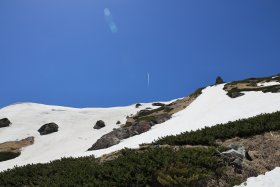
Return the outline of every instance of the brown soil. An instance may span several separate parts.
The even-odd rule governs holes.
[[[20,152],[20,150],[24,147],[31,145],[34,143],[34,137],[28,137],[28,138],[18,141],[13,141],[5,142],[0,144],[0,152]]]
[[[190,94],[192,95],[182,98],[184,99],[179,99],[165,106],[162,107],[164,107],[171,110],[160,110],[150,113],[152,114],[144,115],[145,118],[149,117],[158,116],[164,115],[162,116],[171,116],[176,113],[188,107],[197,97],[201,95],[201,93],[197,93],[193,94]],[[126,124],[122,125],[122,127],[126,127],[131,125],[135,123],[139,118],[144,117],[139,114],[141,113],[136,113],[138,114],[128,117],[127,118]]]
[[[233,89],[241,89],[239,90],[246,89],[250,89],[259,88],[257,87],[259,86],[248,83],[238,83],[234,84],[227,84],[224,86],[224,90],[227,91],[229,91]]]

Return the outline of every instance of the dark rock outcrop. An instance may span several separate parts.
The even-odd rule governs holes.
[[[152,126],[150,122],[142,121],[132,126],[121,128],[116,129],[109,133],[103,136],[89,149],[88,148],[89,151],[93,150],[97,150],[107,148],[112,146],[118,144],[121,140],[126,139],[133,136],[146,132],[151,129],[151,125]]]
[[[49,123],[44,125],[37,131],[41,134],[39,135],[45,135],[53,133],[58,131],[58,127],[59,128],[57,124],[53,123]]]
[[[104,149],[112,146],[118,144],[121,140],[143,133],[149,131],[151,127],[157,124],[160,124],[170,119],[174,113],[178,112],[184,109],[192,103],[202,92],[202,87],[189,96],[183,99],[177,100],[167,105],[160,103],[154,103],[154,107],[156,105],[161,106],[155,109],[147,109],[139,111],[134,115],[127,116],[127,120],[125,124],[121,125],[121,127],[110,132],[104,135],[93,144],[91,148],[87,149],[90,151],[93,150]],[[136,104],[135,106],[136,108],[141,106],[141,104]]]
[[[234,168],[235,173],[241,174],[242,172],[242,163],[245,158],[246,160],[246,152],[247,152],[243,146],[234,144],[235,145],[230,145],[230,147],[231,149],[227,151],[221,153],[221,155],[224,161],[229,165],[233,166]]]
[[[5,127],[7,127],[12,123],[8,120],[10,119],[4,118],[2,119],[0,119],[0,128]]]
[[[223,80],[219,75],[216,79],[216,80],[215,84],[218,85],[219,84],[223,84],[225,82]]]
[[[165,104],[161,103],[157,103],[159,102],[155,103],[152,103],[152,106],[165,106]]]
[[[235,98],[245,95],[244,93],[238,92],[228,92],[227,95],[232,98]]]
[[[121,124],[121,122],[119,121],[117,121],[116,124]]]
[[[121,140],[126,139],[133,136],[141,134],[150,130],[153,125],[162,123],[170,119],[172,115],[166,114],[162,114],[160,115],[143,117],[132,123],[123,127],[116,129],[115,129],[111,132],[103,136],[99,139],[93,145],[89,150],[88,148],[89,151],[94,150],[102,149],[110,147],[119,143]]]
[[[94,127],[94,129],[100,129],[104,127],[105,127],[105,122],[101,120],[100,120],[98,121],[97,121]]]
[[[239,145],[231,145],[230,147],[231,149],[227,151],[221,153],[222,155],[230,157],[238,158],[242,159],[246,158],[246,151],[244,147]]]
[[[138,102],[135,106],[136,108],[140,108],[138,107],[143,106],[139,103]]]

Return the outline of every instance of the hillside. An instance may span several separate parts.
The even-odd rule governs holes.
[[[272,113],[280,110],[279,76],[254,79],[248,79],[241,81],[237,81],[227,84],[220,84],[207,87],[199,92],[194,98],[190,99],[191,96],[161,104],[165,106],[153,105],[152,103],[139,105],[138,108],[134,105],[126,107],[106,108],[88,108],[82,109],[27,103],[17,104],[5,107],[0,110],[0,119],[5,118],[9,119],[12,124],[8,127],[0,128],[0,144],[8,142],[20,141],[30,137],[34,137],[34,142],[25,146],[20,147],[20,155],[13,159],[0,162],[0,171],[13,168],[15,166],[22,166],[34,163],[46,163],[64,157],[77,157],[94,155],[96,157],[115,152],[124,148],[139,148],[139,145],[153,142],[159,138],[164,136],[175,135],[188,131],[197,130],[206,126],[210,127],[214,125],[251,117],[264,113]],[[128,136],[105,148],[87,151],[96,142],[117,129],[122,130],[128,128],[127,123],[130,118],[138,119],[139,114],[144,112],[148,114],[145,120],[145,124],[141,123],[137,124],[141,131]],[[38,131],[41,126],[52,122],[56,123],[59,127],[57,132],[42,136]],[[103,120],[107,126],[98,130],[93,128],[97,120]],[[153,117],[169,113],[171,114],[171,118],[166,118],[155,122]],[[147,122],[152,123],[148,128],[143,130]],[[166,106],[171,108],[171,110],[166,110]]]
[[[35,186],[37,185],[46,186],[129,186],[133,185],[140,186],[207,186],[211,187],[218,186],[232,186],[240,183],[249,177],[258,175],[280,164],[280,160],[277,157],[280,140],[279,136],[280,132],[280,112],[269,114],[265,114],[250,118],[206,128],[175,136],[170,141],[170,137],[163,138],[151,145],[145,145],[133,150],[125,149],[102,157],[97,159],[92,156],[77,158],[65,158],[46,164],[42,164],[30,165],[14,169],[0,174],[0,182],[5,186]],[[238,147],[242,145],[246,148],[246,154],[241,152],[234,152],[226,151],[234,145]],[[183,139],[186,143],[181,143]],[[209,142],[204,140],[214,140]],[[164,143],[173,144],[171,146]],[[269,142],[270,146],[266,146]],[[242,149],[241,146],[237,150]]]

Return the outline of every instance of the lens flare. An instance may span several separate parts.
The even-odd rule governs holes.
[[[110,8],[106,8],[105,7],[104,12],[105,19],[108,25],[110,30],[112,33],[116,33],[118,30],[116,23],[114,21],[113,16],[110,10],[108,9]]]

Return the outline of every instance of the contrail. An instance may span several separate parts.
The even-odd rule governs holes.
[[[149,73],[147,74],[148,78],[148,85],[147,85],[149,89],[150,81],[150,74]]]

